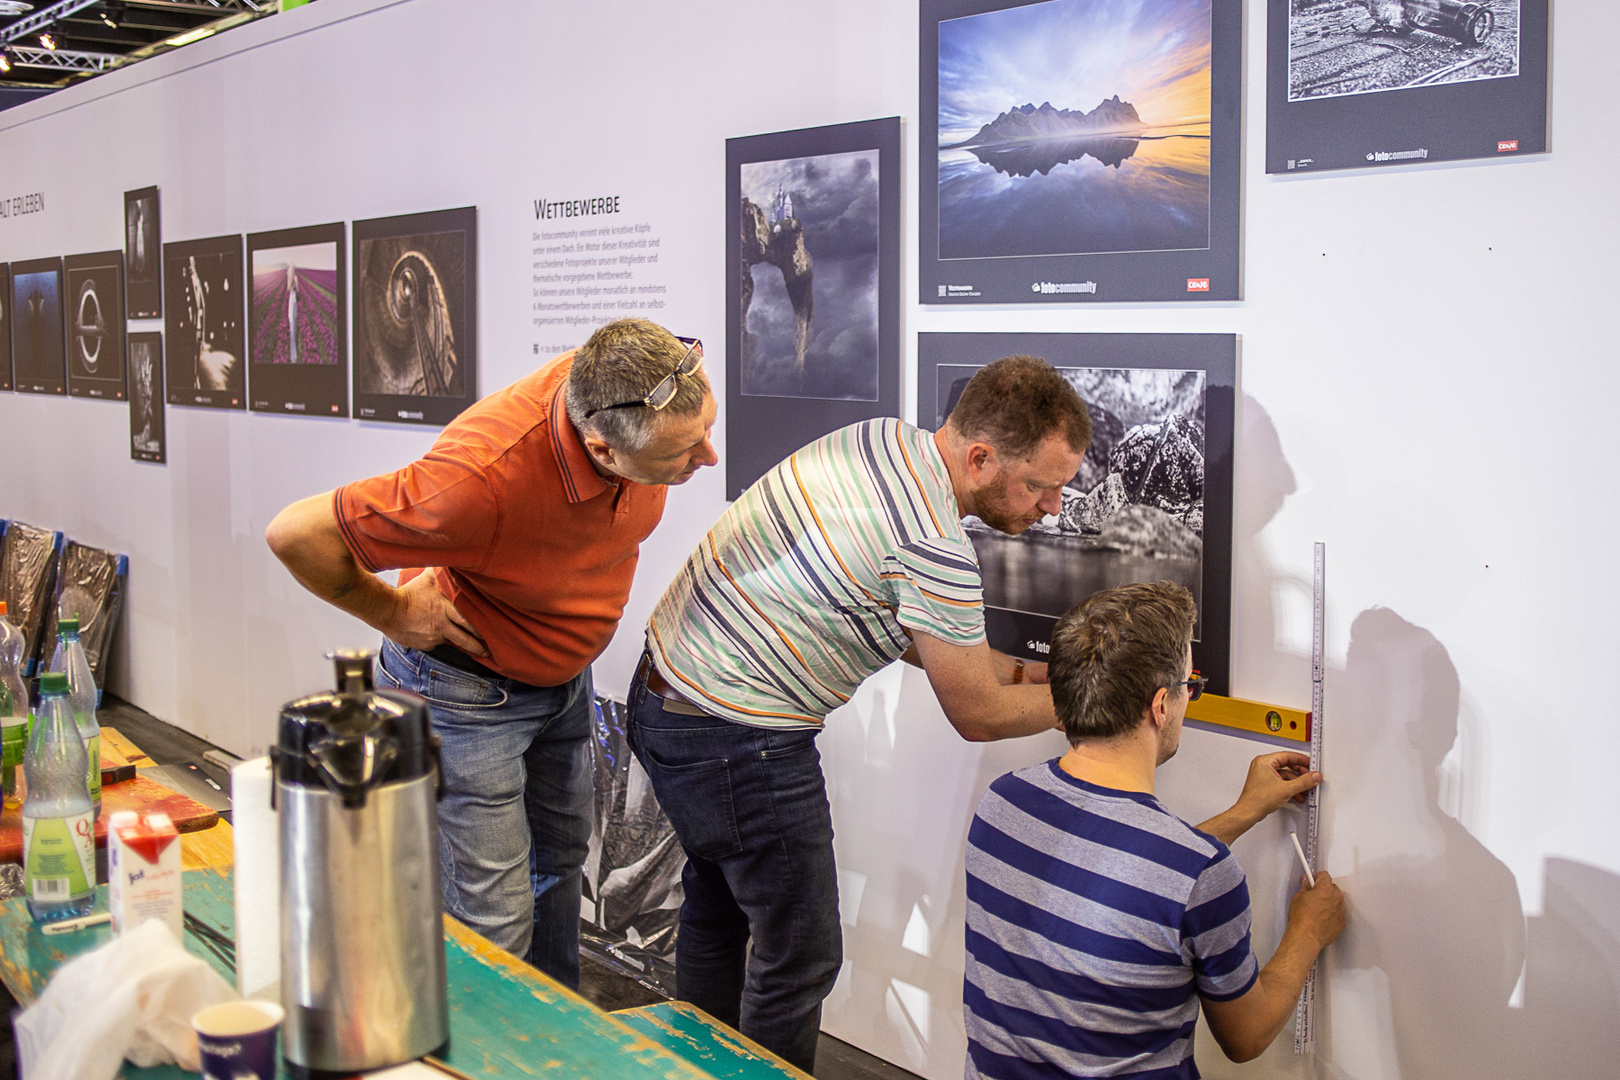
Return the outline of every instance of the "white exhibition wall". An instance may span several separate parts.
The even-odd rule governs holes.
[[[1203,331],[1241,336],[1234,558],[1234,691],[1242,697],[1307,704],[1311,542],[1328,543],[1328,648],[1324,862],[1348,893],[1352,926],[1329,955],[1315,1064],[1293,1058],[1286,1033],[1259,1063],[1238,1070],[1204,1036],[1198,1057],[1206,1075],[1375,1080],[1620,1074],[1620,783],[1620,729],[1605,676],[1617,653],[1617,570],[1600,548],[1618,529],[1606,463],[1620,455],[1620,433],[1608,418],[1620,381],[1602,249],[1620,237],[1620,144],[1604,133],[1620,83],[1612,62],[1620,5],[1567,3],[1554,12],[1550,154],[1525,159],[1281,179],[1262,173],[1265,3],[1246,4],[1245,301],[1227,304],[923,309],[915,297],[917,10],[909,0],[677,5],[641,0],[576,5],[460,0],[326,0],[0,114],[0,195],[44,192],[44,211],[0,221],[0,261],[119,247],[122,191],[157,183],[169,241],[476,204],[480,215],[479,341],[485,391],[530,371],[538,348],[581,340],[581,329],[532,326],[533,200],[613,194],[661,239],[666,324],[723,343],[724,138],[897,114],[906,119],[904,325],[910,366],[919,330]],[[169,408],[169,465],[130,462],[125,407],[101,402],[0,394],[0,511],[131,555],[129,599],[113,691],[239,754],[265,747],[279,703],[327,683],[323,651],[376,636],[301,591],[262,545],[263,528],[288,501],[403,464],[431,444],[424,428]],[[1060,752],[1057,737],[970,747],[948,729],[920,672],[893,669],[872,680],[821,739],[838,831],[848,965],[824,1015],[826,1030],[935,1080],[961,1075],[962,842],[976,797],[998,773]],[[718,470],[677,491],[645,553],[624,626],[595,671],[602,691],[623,694],[653,600],[724,505]],[[1160,781],[1168,805],[1196,819],[1231,800],[1258,743],[1192,730]],[[1287,820],[1272,820],[1241,841],[1263,955],[1276,945],[1293,877]]]

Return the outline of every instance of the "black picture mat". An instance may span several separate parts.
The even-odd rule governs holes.
[[[1289,101],[1290,0],[1268,0],[1266,173],[1385,167],[1413,163],[1516,156],[1547,151],[1548,0],[1518,0],[1519,74],[1515,76]],[[1380,156],[1425,150],[1422,158]],[[1410,37],[1421,38],[1425,32],[1417,29]]]
[[[1200,632],[1193,646],[1194,667],[1209,680],[1210,692],[1229,695],[1232,539],[1234,408],[1236,384],[1236,335],[1220,334],[923,333],[918,335],[918,421],[925,429],[938,422],[936,401],[939,367],[949,365],[981,367],[1003,356],[1024,354],[1042,357],[1057,368],[1104,368],[1203,371],[1205,380],[1203,521],[1202,526]],[[986,623],[990,646],[1012,655],[1043,662],[1047,657],[1044,648],[1057,618],[997,606],[986,593]]]
[[[164,405],[163,356],[163,335],[159,332],[141,332],[128,334],[126,353],[127,360],[130,412],[130,447],[132,460],[160,463],[166,463],[166,445]]]
[[[64,261],[64,308],[68,394],[73,396],[122,401],[126,395],[125,370],[125,334],[123,252],[118,250],[65,257]]]
[[[1211,2],[1209,223],[1208,248],[1057,255],[941,259],[939,223],[939,24],[951,19],[1026,6],[1033,0],[921,0],[920,41],[919,226],[919,299],[923,304],[1062,303],[1237,300],[1241,298],[1241,130],[1243,5],[1222,0]],[[1058,292],[1056,285],[1094,286],[1094,291]],[[950,286],[969,287],[953,294]]]
[[[353,317],[352,398],[353,416],[358,419],[437,426],[447,424],[478,399],[477,322],[477,207],[461,208],[353,222],[350,247]],[[409,329],[384,323],[387,285],[391,272],[386,262],[397,268],[406,253],[415,250],[428,261],[441,284],[444,317],[450,329],[456,375],[446,394],[384,392],[368,388],[367,379],[382,379],[382,356],[407,362],[421,357],[410,345],[389,342],[383,331]]]
[[[128,319],[161,318],[163,313],[162,296],[162,262],[160,201],[158,187],[153,186],[124,193],[125,249],[125,302]]]
[[[251,234],[247,237],[247,267],[249,379],[249,409],[257,412],[334,417],[348,417],[348,366],[346,228],[340,223]],[[335,244],[335,276],[332,280],[332,308],[321,321],[332,336],[322,344],[337,358],[333,363],[274,363],[261,356],[260,319],[271,313],[262,310],[254,266],[254,252],[315,244]],[[316,287],[324,297],[327,282],[323,279]],[[308,317],[301,305],[299,317]]]
[[[54,257],[11,263],[11,342],[13,387],[17,392],[53,395],[66,395],[66,369],[62,293],[62,259]]]
[[[11,278],[9,264],[0,263],[0,391],[9,391],[13,389],[11,350],[11,323],[12,301]]]
[[[804,445],[840,428],[869,418],[899,415],[900,335],[899,321],[900,215],[900,117],[727,139],[727,177],[726,498],[734,500],[763,474]],[[878,152],[877,343],[877,393],[875,401],[798,397],[773,397],[742,394],[744,317],[739,273],[751,272],[743,263],[741,169],[746,164],[871,150]]]
[[[246,377],[244,321],[245,279],[242,235],[236,235],[165,244],[163,254],[167,298],[165,324],[167,402],[173,405],[242,410],[246,403]],[[203,292],[200,305],[195,294],[199,284]]]

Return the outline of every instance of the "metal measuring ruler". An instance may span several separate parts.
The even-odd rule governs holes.
[[[1312,679],[1310,730],[1310,769],[1317,772],[1321,769],[1325,662],[1324,623],[1325,601],[1325,544],[1317,542],[1314,548]],[[1316,978],[1319,958],[1308,973],[1295,1013],[1294,1052],[1298,1055],[1310,1053],[1314,1048],[1315,1039],[1314,1024]],[[1314,870],[1318,869],[1319,792],[1319,787],[1308,792],[1306,834],[1304,846],[1308,862]]]

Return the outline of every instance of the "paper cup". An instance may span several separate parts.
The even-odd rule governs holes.
[[[277,1034],[285,1012],[279,1005],[260,1001],[239,1001],[212,1006],[197,1013],[191,1020],[198,1037],[203,1080],[276,1080]]]

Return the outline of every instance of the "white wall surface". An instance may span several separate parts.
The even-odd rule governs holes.
[[[915,331],[1233,331],[1241,336],[1234,550],[1234,691],[1245,698],[1307,704],[1311,541],[1328,542],[1328,679],[1324,862],[1348,893],[1352,926],[1327,959],[1316,1062],[1295,1060],[1286,1033],[1258,1064],[1235,1068],[1204,1037],[1198,1055],[1205,1075],[1415,1080],[1620,1075],[1620,803],[1614,571],[1617,349],[1607,323],[1620,149],[1611,131],[1620,4],[1568,2],[1554,12],[1550,154],[1516,160],[1280,179],[1263,175],[1264,3],[1249,0],[1243,303],[932,310],[915,305],[917,13],[902,0],[676,5],[640,0],[571,5],[485,0],[325,0],[0,115],[0,195],[46,191],[46,212],[0,223],[0,260],[119,247],[123,190],[158,183],[169,241],[473,204],[480,208],[480,349],[485,391],[526,373],[541,335],[528,324],[532,199],[616,191],[664,234],[670,327],[723,343],[723,138],[898,114],[906,119],[905,403],[914,401]],[[262,546],[265,525],[287,501],[405,463],[431,443],[428,430],[170,408],[168,466],[128,461],[126,409],[108,403],[0,394],[0,511],[131,555],[129,603],[114,690],[160,716],[242,754],[267,744],[278,704],[327,682],[323,651],[376,636],[300,591]],[[962,838],[979,793],[999,773],[1061,752],[1056,736],[977,748],[955,738],[918,672],[891,669],[831,719],[821,743],[836,817],[848,965],[824,1013],[826,1030],[935,1080],[961,1075]],[[648,543],[623,627],[596,670],[600,689],[622,695],[652,602],[724,505],[718,470],[672,494],[664,522]],[[1194,821],[1226,806],[1259,744],[1193,730],[1160,777],[1160,795]],[[1286,820],[1272,820],[1241,840],[1262,956],[1276,946],[1293,877]]]

